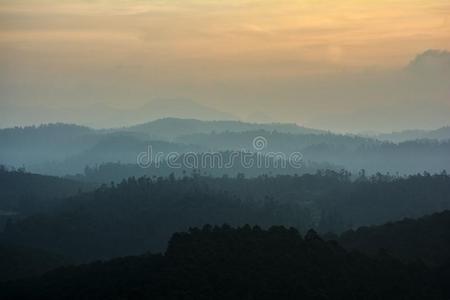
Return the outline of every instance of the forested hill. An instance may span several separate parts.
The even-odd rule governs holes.
[[[18,167],[27,166],[41,162],[54,161],[59,161],[90,148],[96,143],[99,137],[95,130],[86,127],[75,125],[58,123],[38,126],[19,127],[0,129],[0,164]]]
[[[268,141],[260,152],[266,154],[270,152],[281,153],[286,156],[293,152],[300,152],[305,163],[313,162],[310,166],[318,165],[339,166],[351,171],[363,169],[372,174],[377,172],[398,174],[414,174],[425,170],[432,173],[439,172],[444,169],[450,172],[450,141],[433,139],[423,140],[410,140],[399,143],[383,142],[373,138],[365,138],[360,136],[339,134],[306,128],[292,124],[257,124],[232,121],[204,121],[168,118],[131,127],[99,130],[74,125],[54,124],[31,127],[0,129],[0,163],[18,168],[24,166],[29,170],[38,173],[62,176],[82,173],[86,166],[93,167],[102,164],[113,163],[136,164],[137,156],[151,147],[154,152],[166,154],[175,152],[181,155],[192,152],[198,154],[210,152],[250,151],[255,152],[253,141],[261,137]],[[281,174],[292,174],[281,168],[274,170],[261,170],[266,173]],[[213,176],[231,175],[224,169],[211,171]],[[169,175],[163,170],[156,169],[151,171],[160,175]],[[250,168],[247,175],[256,176],[261,174]],[[313,168],[298,169],[303,173],[317,171]],[[141,175],[138,169],[134,175]]]
[[[218,227],[204,226],[203,229],[192,229],[187,233],[176,233],[171,239],[165,255],[146,255],[122,258],[75,267],[62,268],[38,278],[0,284],[0,296],[4,299],[56,299],[212,299],[356,299],[445,299],[444,288],[436,278],[441,278],[424,266],[403,264],[386,255],[370,258],[361,254],[348,252],[334,242],[324,242],[312,230],[303,237],[294,229],[286,229],[282,227],[273,227],[268,230],[247,226],[235,229],[226,226]]]
[[[387,173],[414,174],[425,170],[432,173],[444,170],[450,171],[450,141],[426,140],[416,140],[404,141],[400,143],[384,142],[374,139],[357,136],[328,133],[316,134],[295,134],[279,132],[270,132],[262,130],[241,132],[229,132],[206,134],[199,134],[184,136],[177,139],[178,142],[194,144],[216,151],[222,151],[226,149],[238,150],[245,149],[252,149],[252,142],[255,137],[262,136],[267,140],[267,145],[263,152],[279,152],[286,153],[301,152],[304,160],[322,163],[326,162],[332,165],[343,166],[348,170],[355,171],[363,169],[372,174],[378,172]]]
[[[370,254],[375,254],[381,249],[398,258],[411,261],[420,260],[431,265],[441,265],[446,263],[450,263],[450,211],[446,211],[417,219],[405,219],[401,221],[387,223],[383,225],[368,227],[363,227],[343,233],[339,238],[339,242],[348,249],[355,249]]]
[[[45,211],[61,203],[63,199],[81,192],[85,192],[93,190],[96,187],[92,184],[56,177],[28,173],[23,170],[9,170],[0,165],[0,212],[7,213],[15,213],[23,215],[28,215]]]
[[[322,232],[332,231],[339,232],[364,225],[379,224],[408,217],[417,217],[450,208],[450,176],[445,174],[433,175],[427,174],[411,176],[405,178],[379,175],[367,178],[363,173],[355,180],[351,180],[351,174],[347,172],[322,171],[314,175],[246,178],[242,176],[216,178],[197,175],[176,179],[173,175],[166,178],[131,178],[118,184],[105,185],[93,192],[77,194],[65,200],[59,210],[43,215],[34,215],[10,223],[0,237],[4,242],[20,244],[40,248],[82,261],[141,253],[146,250],[161,251],[172,233],[193,226],[228,223],[232,225],[255,224],[265,227],[276,225],[293,226],[303,231],[314,228]]]
[[[67,264],[70,262],[60,256],[44,251],[40,249],[24,247],[15,245],[10,245],[0,244],[0,282],[22,278],[27,278],[34,277]]]
[[[300,134],[321,134],[326,133],[326,131],[308,128],[289,123],[249,123],[237,121],[205,121],[193,119],[165,118],[146,123],[120,129],[114,129],[124,131],[135,132],[165,139],[173,139],[181,136],[195,134],[208,134],[214,132],[218,133],[223,132],[242,132],[255,130],[276,131],[285,133]]]
[[[383,140],[387,140],[395,142],[400,142],[409,140],[424,139],[450,140],[450,126],[446,126],[438,129],[432,130],[408,130],[383,134],[376,135],[376,138]]]

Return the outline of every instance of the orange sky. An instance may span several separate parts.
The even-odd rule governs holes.
[[[313,64],[301,71],[307,72],[328,71],[337,67],[352,68],[401,66],[425,48],[450,49],[450,2],[446,0],[400,0],[395,1],[373,0],[319,0],[287,1],[281,0],[225,1],[219,0],[119,1],[75,1],[47,0],[33,1],[1,0],[0,5],[1,26],[0,33],[1,45],[13,48],[34,48],[38,51],[70,56],[75,59],[89,48],[91,59],[103,63],[125,63],[129,61],[145,63],[147,55],[157,56],[159,60],[179,60],[204,59],[220,65],[220,61],[241,63],[257,66],[266,62],[277,72],[292,72],[286,61],[304,61]]]
[[[227,110],[228,96],[222,93],[225,84],[236,82],[233,88],[258,86],[255,80],[269,81],[283,81],[324,75],[339,76],[343,73],[366,72],[401,69],[418,54],[428,49],[450,49],[450,0],[303,0],[299,1],[271,0],[77,0],[0,0],[0,79],[7,83],[11,95],[21,86],[18,82],[28,82],[28,86],[49,86],[52,80],[68,80],[59,85],[89,85],[93,89],[108,89],[120,82],[135,90],[148,85],[153,89],[147,96],[188,97]],[[248,101],[247,106],[254,106],[257,96],[233,95],[235,101]],[[129,102],[142,103],[144,91]],[[111,101],[120,106],[120,100],[94,99],[98,101]],[[116,71],[118,78],[104,79]],[[304,103],[308,108],[323,103]],[[90,82],[82,82],[87,75]],[[7,96],[0,94],[0,102]],[[43,93],[39,99],[44,99],[47,94]],[[284,95],[275,93],[277,99]]]

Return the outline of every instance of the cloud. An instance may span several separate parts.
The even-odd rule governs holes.
[[[416,56],[414,60],[411,61],[407,67],[407,70],[411,72],[420,74],[427,73],[432,73],[440,75],[444,75],[442,73],[450,73],[450,52],[443,50],[430,49]]]

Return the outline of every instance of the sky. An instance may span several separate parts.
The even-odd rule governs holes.
[[[141,122],[146,115],[133,119],[132,113],[121,119],[110,111],[142,111],[142,106],[151,109],[151,102],[183,101],[212,109],[199,109],[198,118],[208,118],[208,112],[216,111],[240,120],[262,122],[293,122],[306,126],[346,132],[377,131],[386,132],[410,128],[435,128],[450,124],[450,52],[450,6],[449,0],[290,0],[37,0],[0,0],[0,127],[42,122],[69,121],[100,127],[116,126]],[[172,114],[183,116],[183,104]],[[158,116],[156,107],[150,117]]]

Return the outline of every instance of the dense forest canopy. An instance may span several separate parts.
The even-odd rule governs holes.
[[[132,257],[127,257],[75,267],[61,268],[38,278],[0,284],[0,295],[12,299],[223,299],[393,299],[446,299],[448,291],[443,273],[420,264],[405,264],[384,253],[371,257],[358,253],[347,251],[335,242],[324,242],[314,231],[310,231],[303,237],[294,228],[272,227],[266,230],[248,225],[234,229],[227,225],[216,227],[207,225],[200,229],[194,227],[188,232],[177,233],[172,236],[164,255],[148,254]],[[439,280],[433,281],[432,276]]]
[[[445,173],[432,175],[428,173],[405,177],[378,174],[368,177],[362,172],[353,180],[351,173],[345,171],[337,172],[329,170],[312,175],[262,176],[248,179],[242,174],[235,177],[215,177],[203,176],[197,173],[179,178],[174,176],[130,178],[119,183],[106,184],[92,192],[79,193],[63,200],[60,204],[44,214],[13,219],[8,224],[0,238],[6,242],[41,248],[76,259],[85,260],[141,253],[147,250],[161,251],[164,247],[172,232],[184,230],[191,226],[201,226],[206,223],[213,224],[227,223],[233,225],[254,224],[266,227],[276,224],[294,227],[303,232],[311,228],[324,232],[339,232],[365,225],[379,224],[408,217],[417,217],[450,208],[450,177]]]
[[[439,266],[450,263],[450,211],[446,211],[434,214],[417,219],[407,218],[403,220],[376,226],[362,227],[342,233],[339,238],[339,242],[348,249],[355,249],[373,255],[380,249],[384,249],[394,256],[405,261],[412,261],[419,260],[427,264],[434,266]],[[337,238],[335,236],[330,238]]]
[[[0,231],[2,231],[7,221],[9,221],[31,215],[46,212],[62,205],[67,197],[86,191],[90,191],[96,188],[95,184],[68,179],[29,173],[20,167],[18,170],[9,170],[5,167],[0,165]]]

